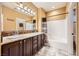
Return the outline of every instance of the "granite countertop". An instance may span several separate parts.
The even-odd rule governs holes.
[[[22,40],[28,38],[38,35],[43,34],[43,32],[34,32],[36,33],[31,33],[25,34],[15,35],[11,36],[3,37],[3,43],[2,41],[1,45],[10,43],[18,40]]]

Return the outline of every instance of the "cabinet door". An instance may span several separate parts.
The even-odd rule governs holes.
[[[31,56],[32,54],[32,38],[27,38],[29,39],[25,39],[24,42],[24,56]]]
[[[46,35],[45,34],[41,34],[42,44],[42,46],[44,46],[46,42]]]
[[[24,50],[24,54],[23,52],[24,56],[27,56],[27,40],[24,40],[23,45],[24,43],[24,48],[23,46]]]
[[[22,42],[20,41],[16,41],[18,42],[13,42],[6,45],[3,45],[1,51],[2,49],[2,55],[5,56],[18,56],[22,55]]]
[[[10,54],[9,49],[9,45],[7,44],[3,45],[1,47],[1,55],[4,56],[9,56]]]
[[[33,44],[32,42],[33,48],[32,46],[33,50],[32,48],[33,51],[32,54],[35,55],[36,54],[38,50],[37,43],[37,38],[38,40],[37,36],[34,36],[33,39]]]
[[[15,42],[11,43],[9,49],[10,47],[10,56],[18,56],[22,55],[21,47],[23,46],[21,46],[22,42],[20,41]]]
[[[41,48],[41,37],[42,36],[38,35],[38,52]]]
[[[41,33],[41,47],[43,47],[43,35]]]

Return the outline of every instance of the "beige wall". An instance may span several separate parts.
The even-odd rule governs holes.
[[[15,30],[16,28],[16,18],[20,18],[26,20],[32,20],[32,18],[25,15],[17,12],[4,6],[2,7],[3,19],[3,29],[4,31]],[[11,19],[11,21],[9,20],[7,19]]]
[[[41,23],[41,19],[44,17],[48,18],[47,19],[47,21],[52,20],[60,20],[65,18],[66,16],[67,11],[66,13],[66,7],[63,7],[61,8],[47,12],[44,12],[46,11],[41,8],[38,8],[38,31],[41,32],[42,28]]]
[[[34,11],[36,12],[36,16],[34,17],[30,17],[23,14],[17,12],[11,9],[4,6],[1,8],[3,9],[4,21],[3,27],[4,31],[7,30],[5,31],[14,30],[16,29],[16,21],[15,23],[17,17],[18,18],[25,19],[26,21],[33,20],[33,19],[36,20],[36,30],[41,31],[41,19],[42,17],[46,17],[50,19],[54,19],[52,20],[57,19],[55,20],[60,19],[61,19],[65,18],[66,14],[60,15],[58,14],[63,13],[67,12],[66,11],[66,7],[61,8],[56,10],[51,11],[46,13],[42,8],[38,8],[33,5],[34,4],[30,2],[26,3],[25,1],[24,6],[26,6],[30,8]],[[7,19],[9,19],[13,20],[11,21]],[[59,15],[60,16],[55,16],[55,15]]]
[[[41,24],[42,26],[41,22],[43,21],[41,21],[43,17],[46,17],[46,13],[42,8],[38,8],[38,31],[41,32],[42,31],[42,27]]]
[[[2,8],[0,4],[0,6],[0,43],[1,41],[1,14]]]
[[[0,6],[0,56],[1,54],[1,4]]]
[[[23,20],[29,21],[34,19],[32,18],[35,18],[37,21],[37,15],[34,17],[31,17],[24,14],[19,13],[11,9],[4,6],[2,8],[3,18],[4,16],[3,20],[4,18],[3,23],[4,21],[3,27],[4,31],[15,30],[16,28],[16,18],[25,19]],[[36,11],[36,15],[37,13],[37,8],[30,2],[28,3],[26,3],[28,7],[29,7],[35,11]],[[8,21],[8,19],[9,19],[9,20]],[[11,19],[11,20],[10,21],[10,19]],[[36,26],[36,28],[37,28],[37,27]]]
[[[1,4],[0,6],[0,31],[1,33],[1,10],[2,12]],[[0,35],[1,35],[2,34],[0,34]]]
[[[36,30],[38,30],[37,22],[38,20],[38,8],[31,2],[26,3],[25,1],[24,5],[31,9],[35,12],[36,12],[36,14],[32,19],[32,20],[36,20]]]
[[[15,30],[16,28],[16,18],[24,19],[24,20],[28,21],[32,20],[36,20],[36,30],[41,31],[40,28],[41,24],[40,21],[41,23],[41,18],[44,17],[46,17],[46,15],[45,11],[41,8],[34,7],[36,6],[32,4],[34,3],[28,2],[27,4],[26,2],[22,4],[24,4],[24,6],[26,6],[31,9],[35,12],[36,12],[36,16],[32,17],[28,16],[24,14],[22,14],[11,9],[7,7],[3,6],[2,7],[2,8],[3,18],[4,16],[3,20],[4,24],[3,22],[3,30],[6,31]],[[40,25],[40,26],[39,27],[39,25]]]
[[[67,11],[66,13],[66,7],[63,7],[61,8],[47,12],[47,20],[60,20],[65,18],[66,16]]]

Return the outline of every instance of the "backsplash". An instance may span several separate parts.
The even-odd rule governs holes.
[[[15,35],[20,34],[25,34],[34,32],[36,31],[28,30],[21,30],[19,31],[5,31],[1,32],[1,35],[2,37]]]

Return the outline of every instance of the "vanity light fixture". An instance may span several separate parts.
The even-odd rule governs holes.
[[[26,14],[30,16],[35,16],[35,12],[31,9],[26,7],[27,6],[24,7],[22,3],[18,3],[20,4],[17,4],[17,9],[16,7],[17,10]]]
[[[31,9],[28,8],[28,12],[30,13]]]
[[[31,15],[31,13],[27,13],[30,15]]]
[[[23,9],[20,10],[23,12],[25,12],[25,10]]]
[[[17,10],[20,10],[19,6],[18,8],[17,6]]]
[[[28,12],[25,11],[26,15]]]
[[[25,10],[27,10],[27,7],[24,7]]]
[[[33,13],[32,9],[30,12]]]
[[[19,6],[21,8],[23,8],[23,4],[21,2]]]

